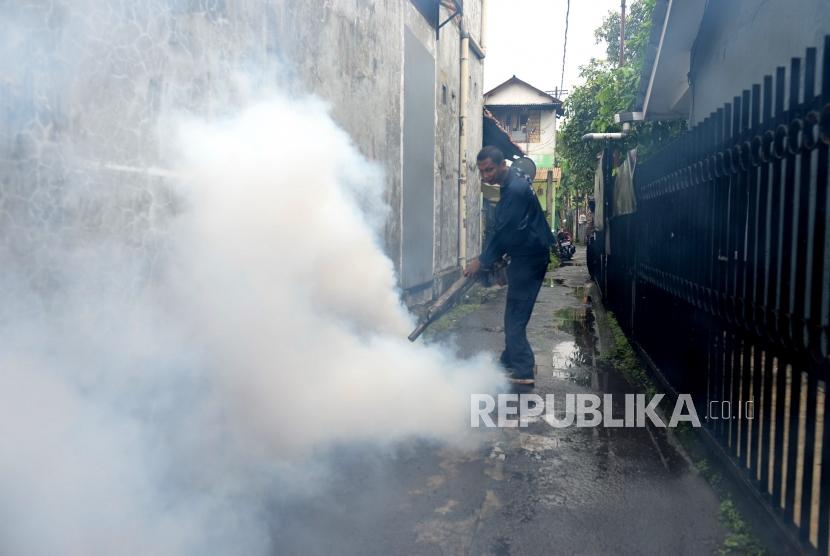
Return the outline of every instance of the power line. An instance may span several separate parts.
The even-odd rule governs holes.
[[[564,89],[564,81],[565,65],[567,42],[568,28],[569,22],[570,0],[567,0],[566,17],[563,51],[562,66],[562,70],[559,89],[561,90]]]

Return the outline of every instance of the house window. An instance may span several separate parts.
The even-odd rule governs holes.
[[[520,106],[496,106],[491,108],[492,113],[494,117],[509,134],[512,141],[520,143],[542,143],[541,130],[541,122],[542,110]]]
[[[527,142],[527,128],[528,116],[526,112],[520,110],[516,110],[511,115],[511,132],[510,134],[513,141],[518,142]]]
[[[541,111],[537,110],[532,110],[528,112],[527,117],[526,126],[527,142],[532,143],[541,143]]]

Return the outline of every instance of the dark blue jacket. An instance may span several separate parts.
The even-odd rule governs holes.
[[[547,257],[553,241],[551,230],[544,216],[538,199],[532,190],[530,178],[511,166],[500,188],[500,199],[496,206],[494,230],[480,257],[481,266],[489,267],[506,253],[513,258],[520,257]]]

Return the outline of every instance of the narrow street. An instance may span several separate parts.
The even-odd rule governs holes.
[[[830,554],[830,1],[572,0],[279,0],[239,2],[211,0],[0,0],[2,73],[0,101],[0,556],[190,555],[300,556],[749,555]],[[546,266],[550,236],[577,246],[573,260],[548,270],[538,298],[532,297]],[[512,256],[510,304],[496,274],[473,276]],[[590,239],[596,278],[589,279],[584,242]]]
[[[351,450],[338,454],[339,467],[325,495],[279,513],[291,516],[275,534],[285,553],[497,555],[538,554],[710,554],[721,548],[725,533],[718,521],[719,499],[665,434],[644,428],[554,428],[537,419],[526,427],[496,430],[482,448],[471,452],[427,445],[405,447],[392,454]],[[599,330],[605,313],[593,302],[584,260],[584,248],[580,246],[574,262],[548,273],[528,331],[539,366],[535,393],[556,395],[557,402],[567,393],[612,393],[633,392],[613,369],[604,369],[598,358],[609,342]],[[473,290],[471,304],[444,317],[429,341],[450,341],[468,355],[485,349],[497,354],[502,345],[502,313],[505,289]]]

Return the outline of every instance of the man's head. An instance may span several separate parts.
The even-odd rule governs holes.
[[[506,176],[508,169],[503,154],[498,148],[491,146],[486,146],[477,154],[477,165],[482,178],[486,183],[493,184],[501,184]]]

